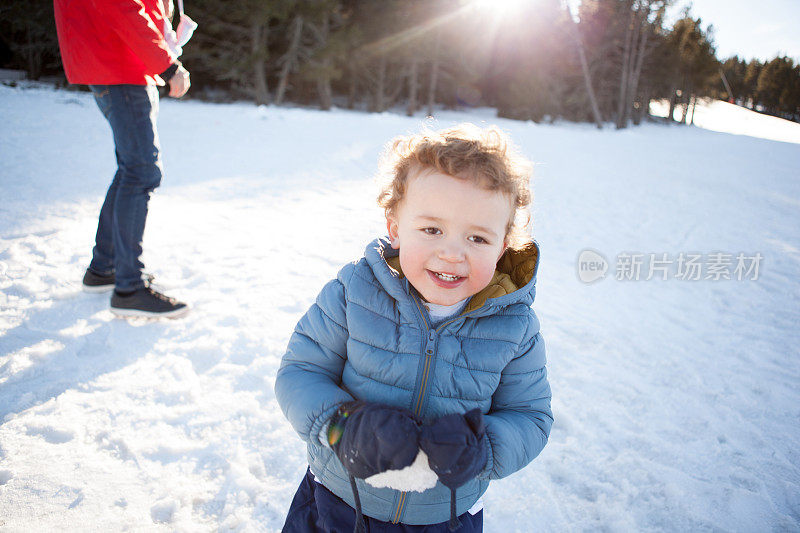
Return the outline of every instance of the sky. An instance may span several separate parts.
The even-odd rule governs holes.
[[[748,59],[757,58],[763,61],[771,59],[780,54],[794,58],[795,62],[800,62],[800,0],[762,0],[756,3],[742,0],[677,0],[671,11],[676,18],[685,5],[692,5],[691,13],[694,18],[701,17],[704,27],[712,23],[714,27],[714,39],[717,49],[717,57],[722,60],[733,55]]]

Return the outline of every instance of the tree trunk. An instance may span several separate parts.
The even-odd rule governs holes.
[[[441,32],[440,28],[437,28],[435,36],[433,54],[431,65],[427,99],[427,116],[433,116],[433,110],[435,103],[435,99],[438,80],[439,66],[439,53]]]
[[[301,38],[303,26],[303,20],[301,16],[297,15],[293,21],[291,38],[289,48],[284,56],[274,103],[279,106],[283,101],[288,83],[289,74],[297,66]]]
[[[627,6],[630,11],[626,28],[621,68],[622,72],[620,77],[617,107],[616,128],[621,129],[627,126],[624,121],[625,110],[625,106],[628,101],[627,95],[628,91],[629,66],[632,44],[634,23],[637,12],[633,10],[633,3],[629,2]]]
[[[650,91],[649,87],[645,87],[642,92],[640,106],[633,115],[633,121],[634,125],[640,125],[643,119],[649,116]]]
[[[726,77],[721,67],[719,71],[720,76],[722,80],[726,90],[729,96],[729,100],[731,103],[735,103],[735,99],[733,93]]]
[[[329,72],[326,72],[323,76],[318,79],[317,84],[320,102],[320,110],[330,110],[332,106],[332,90],[330,80]],[[324,62],[324,68],[329,68],[330,59],[326,59]]]
[[[31,79],[38,80],[42,72],[42,55],[41,50],[37,47],[33,37],[32,36],[31,22],[26,23],[26,34],[27,46],[23,55],[24,55],[26,59],[28,75]]]
[[[629,96],[624,119],[626,124],[629,122],[631,113],[637,97],[638,97],[638,84],[645,54],[649,31],[649,24],[647,21],[650,11],[650,4],[648,1],[646,9],[642,6],[638,24],[639,32],[638,47],[633,50],[633,55],[631,63],[633,66],[630,73],[629,84]]]
[[[568,2],[566,2],[566,8],[572,35],[577,48],[585,85],[587,93],[589,98],[592,114],[598,129],[602,129],[602,119],[600,113],[599,108],[594,90],[582,40],[577,27],[577,24],[572,17],[571,9]]]
[[[266,49],[267,27],[259,21],[253,21],[251,25],[251,51],[253,55],[253,71],[255,86],[255,103],[258,105],[265,105],[269,103],[269,98],[266,75],[266,69],[264,57],[266,54]]]
[[[330,80],[331,72],[331,59],[328,54],[324,54],[320,66],[319,72],[317,78],[317,86],[320,103],[320,109],[325,110],[330,110],[332,103],[332,92]],[[326,47],[330,28],[330,21],[329,12],[324,12],[320,30],[321,36],[321,47]]]
[[[414,55],[411,61],[409,76],[409,99],[406,114],[409,116],[413,116],[417,109],[417,96],[418,74],[418,59],[416,55]]]
[[[669,109],[667,118],[669,122],[674,122],[674,112],[676,107],[677,101],[676,87],[673,85],[671,88],[670,94],[669,105]]]
[[[650,116],[650,87],[646,86],[642,90],[642,98],[639,107],[633,115],[633,124],[637,126],[642,123],[642,119]]]
[[[376,112],[383,112],[385,109],[385,82],[387,66],[386,54],[382,54],[379,61],[377,82],[376,86],[374,99]]]
[[[691,103],[691,113],[689,125],[693,125],[693,122],[696,104],[697,98],[697,96],[693,94],[690,99]]]
[[[686,124],[687,117],[690,100],[689,95],[692,93],[689,89],[688,85],[686,85],[682,94],[682,98],[685,102],[682,109],[682,114],[680,122],[682,124]]]
[[[356,68],[352,61],[348,63],[349,81],[347,104],[347,109],[354,109],[356,100],[358,84],[357,86],[357,73]]]

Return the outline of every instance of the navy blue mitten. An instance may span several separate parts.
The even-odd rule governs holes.
[[[332,420],[328,430],[328,442],[348,472],[356,478],[364,479],[387,470],[397,470],[405,468],[413,463],[418,453],[421,422],[411,411],[403,408],[360,401],[347,402],[341,406]]]
[[[476,408],[462,415],[456,413],[443,416],[422,428],[420,439],[420,446],[427,456],[430,467],[438,476],[442,484],[452,489],[457,488],[477,476],[486,466],[488,459],[485,430],[482,412]]]
[[[437,475],[441,483],[451,490],[450,520],[447,527],[453,532],[461,526],[456,513],[456,489],[478,475],[485,467],[488,461],[485,428],[482,412],[476,408],[462,415],[457,413],[443,416],[424,426],[420,436],[420,448],[427,454],[429,466]]]

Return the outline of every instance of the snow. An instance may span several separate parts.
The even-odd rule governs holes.
[[[294,324],[341,265],[360,257],[367,242],[385,231],[372,180],[380,147],[394,135],[417,131],[424,119],[399,115],[164,101],[159,122],[167,176],[152,200],[145,242],[145,261],[161,286],[194,305],[189,317],[175,321],[120,320],[109,314],[107,295],[81,293],[79,283],[89,259],[100,204],[114,169],[112,135],[89,94],[38,88],[0,88],[0,529],[7,531],[278,531],[306,467],[304,447],[281,413],[272,392],[275,373]],[[547,346],[555,422],[548,446],[530,466],[492,485],[484,498],[486,531],[752,531],[800,529],[800,280],[800,126],[715,103],[699,105],[695,121],[706,128],[650,125],[619,131],[597,131],[586,125],[543,125],[495,119],[490,110],[440,113],[436,127],[466,120],[496,123],[508,131],[536,163],[533,222],[542,253],[536,304]],[[763,254],[758,279],[617,281],[613,261],[622,252]],[[589,248],[612,262],[606,278],[587,285],[577,278],[577,257]],[[715,123],[737,127],[731,134],[712,130]]]
[[[708,100],[697,106],[694,115],[694,124],[704,129],[735,134],[753,136],[773,140],[800,144],[800,128],[796,123],[776,117],[756,113],[737,105],[718,100]],[[654,115],[665,117],[669,114],[668,100],[651,103],[650,110]],[[673,111],[674,120],[680,120],[681,114],[681,107]]]
[[[438,480],[438,476],[429,466],[427,455],[420,449],[413,463],[407,467],[397,470],[387,470],[369,477],[365,479],[365,482],[377,488],[391,488],[397,490],[422,492],[435,486]]]

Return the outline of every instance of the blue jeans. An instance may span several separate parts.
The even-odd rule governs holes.
[[[163,173],[156,123],[159,97],[156,87],[151,85],[90,85],[98,106],[109,123],[112,129],[118,168],[108,191],[100,213],[92,260],[89,268],[97,274],[105,275],[115,273],[116,290],[126,291],[138,289],[144,285],[142,278],[142,241],[148,209],[150,194],[160,184]]]

